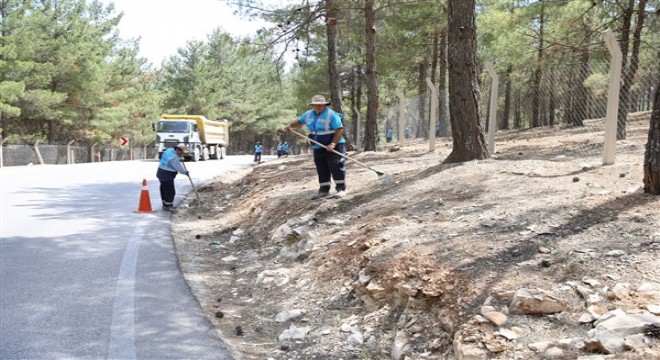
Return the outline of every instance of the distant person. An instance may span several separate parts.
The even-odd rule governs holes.
[[[393,140],[394,132],[392,128],[387,128],[386,133],[386,142],[389,143]]]
[[[435,136],[438,137],[440,136],[441,130],[441,126],[439,121],[437,121],[435,125]]]
[[[254,162],[257,163],[261,162],[261,158],[263,150],[263,147],[260,142],[258,142],[255,144],[254,151]]]
[[[345,171],[345,157],[338,154],[345,154],[345,141],[342,135],[344,130],[340,115],[327,107],[331,102],[327,102],[324,96],[314,95],[309,104],[313,109],[306,111],[297,120],[290,123],[285,127],[285,131],[306,125],[310,132],[309,138],[326,146],[325,148],[313,142],[311,144],[319,182],[319,192],[311,198],[318,199],[328,196],[331,188],[332,180],[334,180],[336,191],[335,197],[342,197],[346,194]]]
[[[284,143],[282,142],[280,142],[277,146],[276,151],[277,149],[277,157],[279,158],[283,156],[283,147]]]
[[[405,137],[406,139],[411,138],[412,134],[411,130],[409,126],[406,126],[405,129]]]
[[[166,150],[163,154],[160,161],[156,176],[160,182],[160,194],[163,206],[163,210],[169,211],[174,209],[174,200],[176,192],[174,182],[175,177],[180,173],[189,176],[189,171],[181,164],[181,157],[188,151],[185,144],[178,144],[176,147]]]
[[[282,146],[282,150],[283,156],[288,157],[289,153],[289,146],[287,142],[284,142]]]

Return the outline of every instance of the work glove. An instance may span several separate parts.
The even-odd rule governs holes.
[[[187,172],[186,170],[185,175],[189,177],[190,175],[189,176],[190,172],[188,170]]]
[[[287,124],[284,129],[284,132],[287,133],[291,130],[290,126]]]

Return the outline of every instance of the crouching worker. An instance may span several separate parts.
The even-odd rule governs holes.
[[[157,177],[160,182],[160,193],[164,210],[172,210],[174,207],[174,200],[176,192],[174,182],[175,177],[180,173],[189,176],[189,173],[182,164],[180,158],[187,152],[187,148],[185,144],[178,144],[176,147],[166,150],[162,155],[157,172]]]

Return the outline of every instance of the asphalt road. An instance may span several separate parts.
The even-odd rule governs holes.
[[[179,269],[170,230],[170,213],[160,211],[159,183],[155,177],[157,162],[152,160],[66,165],[47,165],[23,167],[4,167],[0,172],[0,359],[233,359],[231,353],[215,331],[191,293]],[[229,156],[224,159],[186,164],[196,186],[228,171],[252,165],[250,156]],[[143,178],[147,179],[153,214],[134,213],[138,206]],[[176,179],[177,203],[191,190],[188,179],[180,174]]]

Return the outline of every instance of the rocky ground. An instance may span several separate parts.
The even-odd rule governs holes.
[[[433,153],[421,139],[385,147],[380,151],[349,155],[386,175],[382,175],[349,162],[348,195],[341,199],[308,200],[318,189],[311,156],[301,155],[266,162],[242,173],[235,173],[199,188],[200,204],[192,194],[173,218],[173,232],[182,270],[202,307],[240,359],[660,359],[660,197],[641,192],[644,148],[647,138],[649,113],[632,115],[627,140],[618,142],[616,164],[602,167],[603,120],[590,121],[585,128],[551,128],[497,132],[496,152],[489,160],[450,165],[440,165],[451,150],[450,139],[439,139]]]

